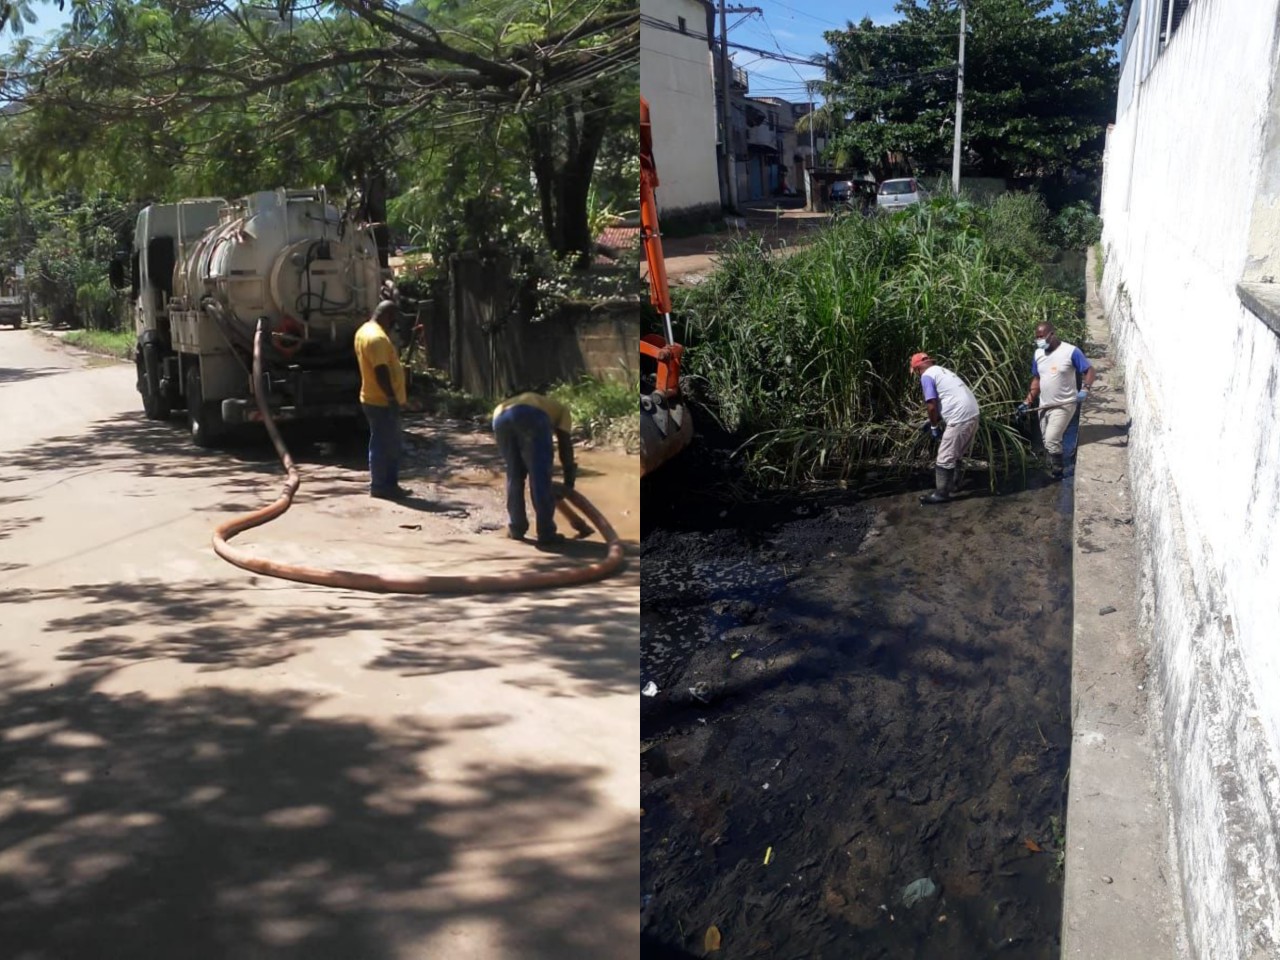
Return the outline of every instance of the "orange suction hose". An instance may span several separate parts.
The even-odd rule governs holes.
[[[253,345],[253,384],[257,406],[287,475],[284,491],[274,502],[250,513],[233,518],[217,526],[212,537],[215,553],[234,565],[258,574],[305,583],[382,593],[426,594],[431,593],[482,593],[517,592],[580,584],[604,579],[620,569],[624,558],[622,545],[614,529],[589,500],[576,491],[564,491],[557,508],[580,534],[591,530],[571,506],[577,507],[603,536],[609,548],[604,559],[591,564],[544,572],[514,572],[507,574],[390,576],[289,564],[255,556],[228,543],[240,533],[265,524],[287,512],[301,481],[299,473],[258,386],[262,381],[261,345],[266,331],[260,320]]]

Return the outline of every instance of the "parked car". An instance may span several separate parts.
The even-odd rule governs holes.
[[[926,193],[914,178],[904,178],[883,181],[879,187],[876,199],[876,205],[879,210],[893,211],[918,203],[925,197]]]
[[[831,184],[828,195],[828,200],[831,205],[849,203],[853,197],[853,186],[852,181],[836,181]]]

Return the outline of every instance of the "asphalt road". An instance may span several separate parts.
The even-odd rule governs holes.
[[[0,954],[10,960],[340,958],[620,958],[638,955],[638,561],[604,584],[544,593],[474,598],[380,597],[253,577],[215,557],[209,539],[215,522],[273,499],[282,481],[267,445],[208,452],[191,447],[181,426],[143,420],[129,365],[88,358],[30,331],[0,331]],[[357,457],[303,457],[304,485],[293,510],[276,524],[244,536],[263,552],[370,569],[481,571],[564,562],[528,546],[503,541],[489,445],[429,424],[421,442],[435,466],[418,484],[430,503],[417,509],[368,499]],[[583,477],[584,491],[619,489],[615,477]]]

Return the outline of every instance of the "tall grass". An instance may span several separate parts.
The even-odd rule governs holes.
[[[942,197],[895,217],[853,218],[833,226],[805,249],[788,258],[771,257],[759,242],[743,241],[727,252],[717,273],[682,295],[678,305],[688,357],[686,370],[702,380],[725,427],[743,439],[748,466],[758,481],[780,485],[911,470],[929,458],[929,447],[916,427],[924,416],[920,388],[907,366],[911,353],[922,349],[966,379],[984,411],[973,455],[989,462],[992,480],[1026,465],[1027,445],[1010,416],[1027,389],[1035,324],[1047,320],[1056,324],[1066,340],[1078,334],[1077,303],[1044,285],[1036,258],[1048,249],[1039,211],[1004,198],[989,207]]]
[[[114,357],[125,360],[133,360],[136,346],[136,335],[134,331],[74,330],[61,336],[64,342],[91,353]]]

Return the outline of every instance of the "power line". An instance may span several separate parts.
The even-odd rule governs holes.
[[[781,62],[792,62],[809,66],[821,67],[810,59],[795,57],[788,57],[782,54],[743,44],[730,42],[726,45],[731,49],[739,50],[754,54],[765,59],[775,60]],[[687,30],[683,31],[676,25],[642,14],[640,19],[643,25],[656,29],[679,33],[700,40],[712,40],[706,34],[695,34]]]

